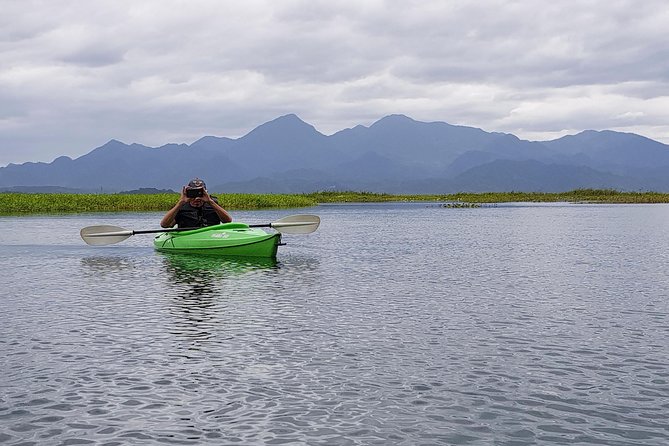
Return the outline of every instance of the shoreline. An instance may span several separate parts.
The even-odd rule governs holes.
[[[502,192],[439,194],[392,194],[348,191],[340,192],[319,192],[303,194],[244,194],[240,193],[216,194],[222,207],[232,211],[247,210],[303,208],[332,203],[432,202],[443,203],[445,207],[477,207],[488,204],[533,202],[540,203],[562,202],[596,204],[644,204],[669,203],[669,193],[645,192],[624,192],[612,190],[592,189],[579,189],[571,191],[554,193],[534,192]],[[71,194],[49,193],[21,193],[9,192],[0,194],[0,215],[6,216],[46,214],[70,214],[100,212],[166,212],[178,201],[178,194]]]

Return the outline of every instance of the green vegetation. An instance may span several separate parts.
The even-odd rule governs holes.
[[[522,192],[467,193],[435,195],[396,195],[359,192],[320,192],[305,195],[319,203],[350,202],[428,201],[458,203],[494,203],[517,202],[582,202],[605,203],[669,203],[669,193],[643,192],[622,192],[606,189],[579,189],[568,192],[554,193]],[[455,207],[465,207],[463,206],[451,206]]]
[[[21,214],[99,212],[158,211],[166,211],[174,206],[179,198],[179,194],[44,194],[22,193],[0,193],[0,215]],[[311,198],[301,195],[243,194],[221,194],[216,195],[224,208],[231,210],[239,210],[273,208],[294,208],[311,206],[316,204]]]
[[[621,204],[630,203],[669,203],[669,194],[665,193],[647,192],[622,192],[606,189],[577,189],[572,191],[556,193],[540,193],[508,192],[492,193],[470,194],[462,193],[444,196],[446,200],[476,203],[532,202],[570,202],[581,203],[585,202],[594,203],[616,203]]]
[[[377,202],[400,201],[431,201],[421,199],[422,196],[414,195],[395,195],[366,192],[342,191],[323,191],[304,195],[318,203],[341,203],[354,202],[358,203],[363,202]]]
[[[277,208],[294,208],[314,206],[319,203],[354,202],[405,202],[428,201],[444,203],[443,207],[478,207],[478,204],[486,204],[510,202],[551,202],[628,203],[669,203],[669,194],[650,192],[619,192],[614,190],[579,189],[561,193],[536,193],[514,192],[484,193],[466,193],[435,195],[397,195],[362,192],[321,192],[306,194],[216,194],[222,206],[230,210],[243,210]],[[148,211],[166,211],[174,205],[178,198],[177,194],[47,194],[21,193],[0,193],[0,215],[59,213]]]

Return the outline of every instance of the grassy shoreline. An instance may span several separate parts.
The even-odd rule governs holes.
[[[613,190],[578,189],[569,192],[553,193],[500,192],[490,193],[467,193],[432,195],[400,195],[358,192],[320,192],[305,194],[214,194],[219,198],[219,202],[228,210],[248,210],[282,208],[297,208],[314,206],[320,203],[413,202],[471,203],[478,204],[516,202],[576,202],[629,204],[634,203],[669,203],[669,193],[643,192],[621,192]],[[60,213],[119,212],[135,212],[166,211],[174,206],[178,198],[178,194],[148,194],[144,195],[132,194],[49,194],[27,193],[0,193],[0,215],[22,215]]]
[[[669,193],[647,192],[623,192],[606,189],[577,189],[572,191],[555,193],[527,192],[497,192],[475,193],[464,193],[432,195],[402,195],[380,194],[361,192],[318,192],[305,195],[321,203],[348,202],[377,202],[400,201],[412,202],[426,201],[450,203],[454,202],[486,204],[520,202],[565,202],[580,203],[585,202],[607,204],[636,204],[669,203]]]

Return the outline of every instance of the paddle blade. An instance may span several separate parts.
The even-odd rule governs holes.
[[[270,224],[271,227],[282,233],[289,234],[306,234],[314,232],[318,227],[320,223],[320,218],[315,215],[300,214],[298,215],[294,215],[282,218]]]
[[[133,231],[124,229],[120,227],[108,225],[98,225],[94,226],[91,226],[81,229],[80,234],[82,238],[87,244],[99,246],[104,245],[108,245],[120,242],[128,238],[133,235]]]

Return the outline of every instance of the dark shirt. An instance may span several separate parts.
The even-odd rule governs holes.
[[[194,207],[189,204],[191,203],[184,203],[175,216],[175,220],[179,228],[203,227],[222,223],[218,215],[210,204],[206,203],[201,207]]]

